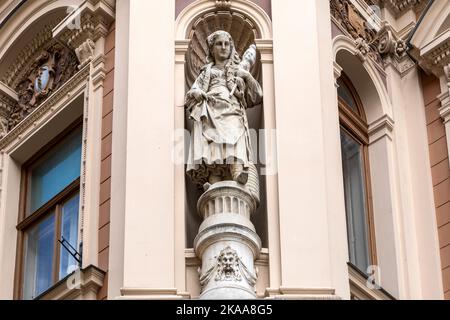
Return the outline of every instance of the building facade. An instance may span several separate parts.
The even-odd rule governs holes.
[[[156,1],[138,0],[1,0],[0,13],[0,299],[195,299],[207,297],[208,285],[220,286],[245,281],[253,298],[314,299],[450,299],[450,2],[443,0],[185,0]],[[186,162],[193,125],[185,106],[186,94],[207,63],[208,51],[207,37],[219,29],[229,32],[240,57],[252,43],[256,46],[256,63],[249,71],[263,91],[263,101],[246,111],[259,184],[257,201],[244,222],[223,222],[234,230],[214,231],[205,250],[200,248],[206,220],[219,208],[205,209],[201,204],[207,191],[197,188],[186,174]],[[242,201],[244,189],[230,196],[230,216],[238,216],[232,200]],[[224,249],[230,249],[236,269],[222,265]],[[214,264],[213,277],[205,276],[208,263]],[[207,258],[202,252],[216,246],[216,252]]]

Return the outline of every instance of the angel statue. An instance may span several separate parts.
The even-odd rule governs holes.
[[[193,122],[193,131],[191,136],[187,172],[193,182],[207,190],[209,186],[219,181],[232,180],[245,185],[249,178],[249,172],[254,166],[246,109],[260,104],[263,96],[261,87],[249,71],[256,59],[256,47],[252,44],[245,53],[242,60],[236,51],[232,37],[228,32],[220,30],[211,34],[207,39],[208,53],[207,64],[202,67],[199,75],[192,87],[186,94],[185,105],[189,113],[189,117]]]

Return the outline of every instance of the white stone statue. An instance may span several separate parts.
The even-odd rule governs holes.
[[[190,113],[190,119],[194,121],[193,131],[191,137],[187,173],[196,184],[206,189],[211,185],[219,181],[232,180],[244,185],[248,182],[249,168],[254,165],[246,109],[262,103],[262,90],[259,84],[253,77],[249,71],[256,59],[256,48],[253,44],[246,52],[242,61],[235,49],[233,39],[229,33],[221,30],[213,33],[206,39],[209,51],[206,65],[201,68],[200,74],[186,95],[186,107]]]

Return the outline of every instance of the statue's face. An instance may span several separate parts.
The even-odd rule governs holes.
[[[226,272],[230,272],[233,271],[234,257],[232,253],[227,253],[223,256],[222,261],[224,267],[224,271]]]
[[[219,35],[215,40],[212,50],[212,54],[216,62],[218,61],[222,61],[226,60],[230,57],[231,49],[231,44],[229,38],[225,35]]]

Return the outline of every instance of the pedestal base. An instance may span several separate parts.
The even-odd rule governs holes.
[[[261,242],[250,219],[256,208],[256,201],[245,187],[233,181],[225,181],[214,184],[200,198],[198,202],[198,211],[205,219],[199,228],[199,232],[194,241],[195,252],[202,262],[200,273],[200,282],[203,289],[199,299],[256,299],[255,287],[257,276],[257,272],[254,266],[254,261],[258,257],[261,247]]]

